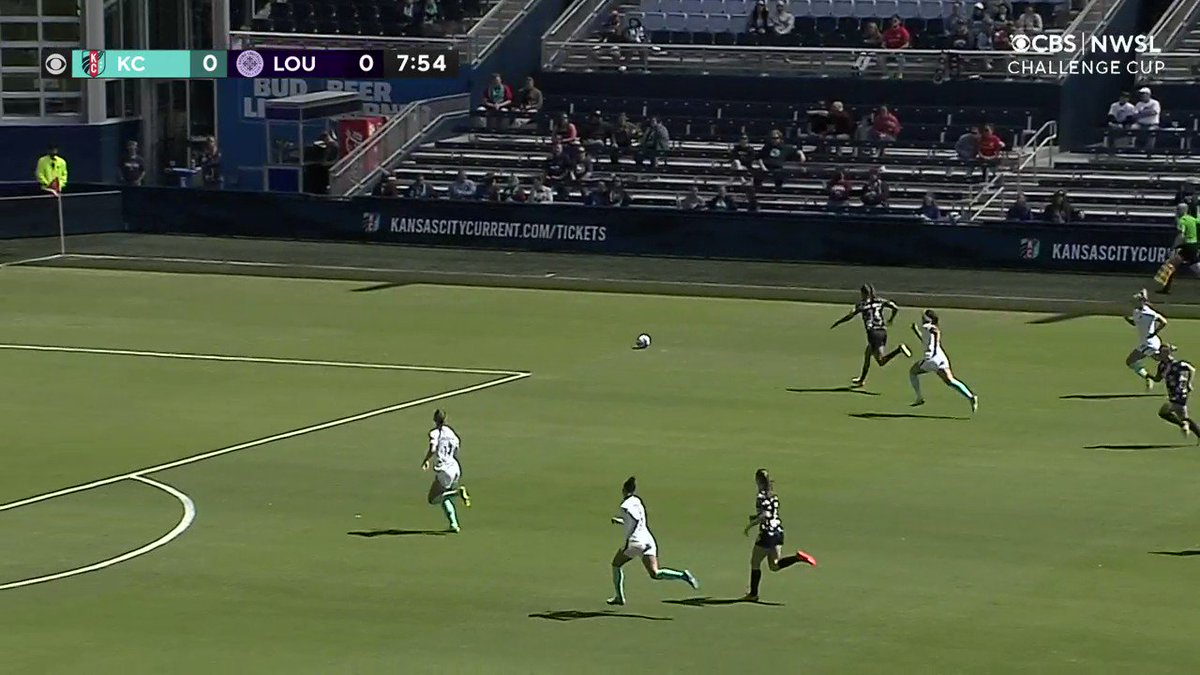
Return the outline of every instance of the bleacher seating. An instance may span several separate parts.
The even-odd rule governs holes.
[[[486,0],[440,0],[436,3],[438,16],[426,19],[423,14],[425,0],[418,0],[418,20],[413,22],[402,13],[403,2],[396,0],[273,0],[265,13],[261,13],[252,20],[252,28],[257,31],[274,32],[376,36],[393,36],[420,35],[431,30],[438,33],[464,31],[487,10]]]

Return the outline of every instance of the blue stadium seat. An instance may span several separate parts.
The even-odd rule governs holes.
[[[707,13],[704,0],[683,0],[679,11],[689,15],[706,15]]]
[[[927,19],[940,19],[945,16],[951,6],[951,3],[944,3],[939,0],[920,0],[918,11],[918,16]]]
[[[837,32],[847,36],[854,36],[856,40],[861,29],[859,19],[852,17],[844,17],[838,19],[835,29]]]
[[[646,12],[643,17],[643,26],[645,30],[652,34],[651,37],[652,41],[658,41],[653,39],[653,33],[665,30],[666,22],[664,13],[660,12]]]
[[[857,3],[856,0],[832,0],[830,14],[835,17],[841,18],[854,16]]]
[[[882,18],[891,17],[899,14],[899,5],[897,0],[877,0],[876,3],[877,12],[878,16]]]
[[[708,30],[713,33],[723,33],[732,32],[733,28],[732,19],[730,15],[724,14],[709,14]]]
[[[854,11],[853,15],[861,19],[873,19],[879,16],[876,6],[876,0],[855,0],[854,5]]]
[[[668,12],[665,16],[665,29],[672,32],[687,31],[688,20],[687,15],[681,12]]]
[[[810,15],[817,18],[826,17],[831,17],[833,14],[833,0],[811,0],[811,4]]]
[[[919,17],[921,13],[919,0],[898,0],[895,14],[899,14],[903,18],[915,18]]]

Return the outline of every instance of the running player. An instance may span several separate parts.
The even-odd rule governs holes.
[[[430,442],[429,449],[421,466],[422,470],[429,470],[432,464],[434,479],[429,488],[428,501],[432,506],[439,503],[449,523],[448,531],[459,532],[460,528],[453,499],[460,496],[464,505],[469,508],[471,504],[470,497],[465,487],[460,485],[461,469],[458,459],[460,439],[452,428],[445,423],[446,415],[440,409],[435,411],[433,416],[434,426],[429,435]]]
[[[860,289],[861,299],[854,307],[852,311],[834,323],[832,329],[850,320],[857,315],[861,315],[866,332],[867,344],[860,376],[852,380],[852,387],[864,387],[872,358],[882,367],[899,354],[903,353],[908,358],[912,354],[904,343],[888,354],[884,352],[887,342],[887,326],[893,322],[898,312],[898,307],[894,302],[876,296],[874,286],[865,283]],[[890,316],[885,320],[884,309],[890,310]]]
[[[1187,361],[1175,358],[1176,347],[1164,343],[1154,355],[1159,364],[1156,373],[1152,376],[1155,381],[1165,381],[1169,401],[1162,405],[1158,413],[1161,418],[1179,427],[1184,436],[1194,435],[1200,444],[1200,426],[1189,417],[1187,404],[1196,370],[1194,366]]]
[[[1147,358],[1156,358],[1161,344],[1158,334],[1168,324],[1167,320],[1150,306],[1146,290],[1143,289],[1134,295],[1134,308],[1132,314],[1124,319],[1138,330],[1139,343],[1127,356],[1126,365],[1144,380],[1147,391],[1153,388],[1154,380],[1140,362]]]
[[[645,505],[637,494],[636,478],[631,476],[624,483],[622,489],[622,501],[617,515],[611,519],[613,523],[624,525],[625,536],[622,548],[617,551],[612,560],[612,578],[616,596],[606,601],[610,605],[625,605],[623,565],[636,558],[640,558],[650,578],[657,580],[678,580],[686,582],[694,589],[699,589],[698,581],[691,572],[686,569],[682,571],[666,568],[660,568],[658,564],[656,542],[648,527]]]
[[[919,376],[929,372],[936,372],[945,383],[970,401],[972,412],[977,411],[979,399],[965,384],[955,378],[951,370],[949,361],[943,348],[939,325],[939,318],[934,310],[928,309],[923,313],[924,323],[919,327],[914,322],[912,329],[922,341],[924,346],[923,358],[912,365],[909,376],[911,385],[916,395],[916,399],[912,405],[914,407],[923,405],[925,401],[922,394]]]
[[[756,603],[759,598],[759,588],[762,575],[761,564],[766,558],[770,570],[776,572],[791,566],[799,562],[803,562],[815,567],[817,563],[813,557],[801,550],[797,550],[795,554],[781,559],[784,537],[784,532],[779,513],[780,508],[779,499],[774,490],[774,483],[770,478],[766,469],[759,468],[754,475],[758,491],[756,497],[756,514],[751,516],[749,524],[744,528],[744,535],[757,525],[759,529],[759,534],[752,549],[749,593],[743,599]]]

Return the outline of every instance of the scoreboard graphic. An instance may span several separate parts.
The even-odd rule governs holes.
[[[43,49],[41,55],[41,68],[43,77],[85,79],[243,79],[266,78],[360,79],[455,78],[459,76],[460,60],[457,50],[436,48],[415,48],[403,50],[329,50],[271,49],[187,51],[183,50],[70,50]]]

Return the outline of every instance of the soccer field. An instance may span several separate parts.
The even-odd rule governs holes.
[[[1194,585],[1200,559],[1199,451],[1155,415],[1161,395],[1147,395],[1122,361],[1136,339],[1117,316],[1037,322],[1046,315],[943,310],[944,344],[957,374],[981,396],[980,411],[927,375],[925,408],[911,409],[905,359],[873,372],[865,391],[843,390],[862,362],[862,324],[827,328],[847,307],[801,303],[413,285],[389,287],[353,282],[8,267],[3,277],[4,469],[1,473],[0,652],[13,673],[639,673],[643,672],[990,673],[1200,672]],[[609,563],[622,531],[609,523],[628,475],[637,474],[663,565],[693,570],[702,588],[649,580],[636,564],[626,568],[627,607],[611,609]],[[821,562],[764,576],[761,604],[725,602],[745,594],[751,541],[740,533],[753,508],[753,471],[768,467],[778,483],[788,548],[803,547]],[[434,407],[443,407],[463,439],[462,460],[474,507],[459,509],[463,532],[442,536],[443,515],[424,501],[430,475],[419,470]],[[1200,323],[1174,319],[1163,336],[1196,360]],[[920,308],[903,308],[891,340],[907,339]],[[628,348],[643,330],[655,338],[649,351]]]

